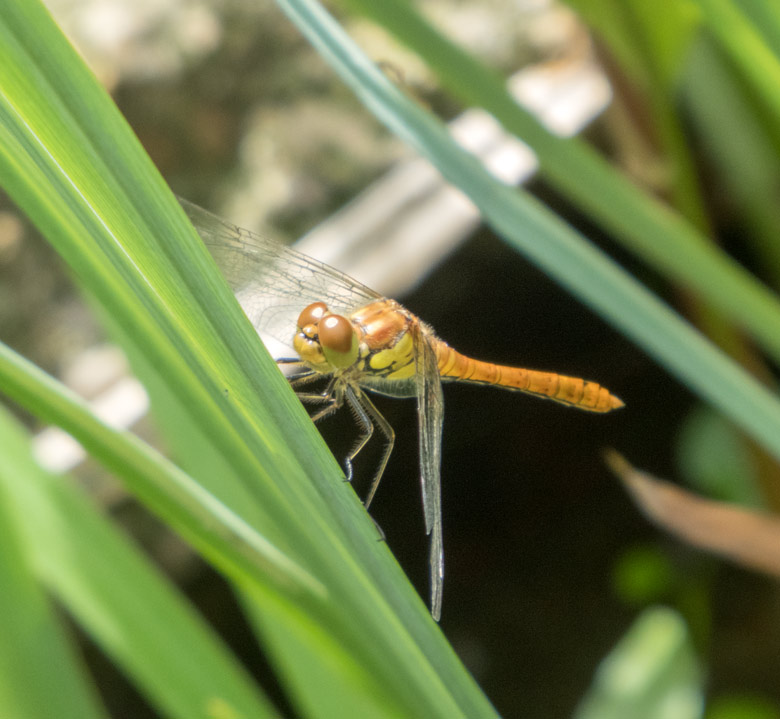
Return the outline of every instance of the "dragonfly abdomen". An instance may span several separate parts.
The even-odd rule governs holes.
[[[592,412],[604,413],[625,406],[621,400],[597,383],[554,373],[499,365],[474,359],[461,354],[442,342],[437,347],[440,376],[444,379],[490,385],[527,393],[551,399],[557,402]]]

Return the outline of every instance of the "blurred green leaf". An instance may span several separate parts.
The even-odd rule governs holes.
[[[648,92],[652,83],[659,82],[670,92],[677,83],[699,23],[699,14],[693,0],[661,0],[652,4],[639,0],[565,0],[588,24],[593,31],[611,50],[622,72],[630,76],[633,82],[639,82],[643,91]]]
[[[778,149],[778,127],[772,128],[770,118],[765,118],[753,95],[733,67],[712,42],[702,40],[696,43],[689,56],[681,89],[686,111],[703,145],[702,152],[717,172],[717,181],[723,185],[714,189],[724,193],[722,212],[736,211],[745,221],[751,232],[744,233],[744,241],[751,244],[762,267],[775,286],[780,285],[780,245],[775,241],[780,231],[780,207],[776,201],[777,189],[780,185],[780,165]]]
[[[8,487],[35,481],[35,469],[28,454],[24,436],[9,422],[4,411],[0,411],[0,562],[0,637],[0,715],[17,719],[94,719],[107,716],[88,680],[87,675],[76,650],[68,644],[67,634],[34,577],[29,549],[24,541],[17,507]]]
[[[687,415],[678,435],[676,452],[678,465],[689,486],[709,497],[752,507],[764,507],[767,503],[761,498],[755,464],[748,448],[735,427],[720,415],[705,407],[698,407]]]
[[[636,106],[631,109],[633,114],[644,116],[650,126],[645,132],[650,136],[644,141],[659,146],[653,150],[659,157],[661,179],[657,191],[669,197],[670,203],[679,213],[707,236],[710,232],[695,165],[677,110],[677,87],[698,26],[697,8],[689,1],[667,0],[650,4],[639,0],[620,2],[606,0],[590,3],[575,0],[569,3],[578,10],[619,61],[614,73],[627,73],[629,77],[618,77],[618,84],[625,84],[623,103]]]
[[[625,602],[636,605],[646,604],[668,597],[679,579],[667,556],[657,546],[647,545],[630,547],[620,555],[613,568],[613,584],[617,595]]]
[[[774,124],[780,123],[780,59],[766,42],[760,29],[743,10],[740,3],[732,0],[692,0],[700,8],[702,21],[721,45],[725,52],[740,70],[744,78],[761,98],[767,107],[774,115]],[[762,22],[769,21],[767,28],[773,41],[777,40],[780,21],[775,7],[774,11],[757,9],[756,18]]]
[[[82,627],[168,717],[183,719],[257,718],[277,716],[274,709],[201,618],[169,585],[140,553],[125,540],[70,484],[70,478],[50,475],[32,460],[28,438],[0,407],[0,493],[12,518],[35,517],[35,521],[19,521],[19,536],[36,577],[53,594]],[[66,680],[70,679],[74,660],[65,661],[59,644],[63,629],[38,622],[43,632],[39,643],[28,641],[23,652],[6,641],[0,643],[0,656],[9,669],[0,673],[9,683],[28,664],[19,659],[37,647],[42,653],[26,670],[42,678],[41,686],[33,686],[33,679],[13,682],[16,687],[25,687],[25,700],[43,702],[34,717],[92,717],[87,708],[69,709]],[[9,639],[39,603],[28,599],[23,608],[1,614],[13,621],[3,637]],[[8,580],[0,596],[10,599],[25,582]],[[1,557],[11,558],[11,543],[3,542]],[[24,713],[7,709],[0,715],[22,719]],[[53,663],[49,671],[45,671],[45,662]],[[19,520],[8,521],[9,529]]]
[[[755,696],[724,696],[713,699],[709,704],[705,719],[780,719],[780,707],[776,701]]]
[[[668,608],[651,608],[643,613],[600,665],[591,687],[574,715],[575,719],[670,719],[697,719],[702,716],[704,703],[701,671],[684,621],[679,614]]]
[[[327,594],[321,584],[292,561],[229,509],[161,455],[129,433],[114,430],[103,424],[79,398],[0,342],[0,384],[4,393],[43,419],[64,428],[108,468],[125,478],[127,485],[155,511],[225,570],[263,590],[267,589],[322,598]]]

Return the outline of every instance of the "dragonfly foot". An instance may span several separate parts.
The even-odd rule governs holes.
[[[375,519],[369,515],[370,516],[379,536],[377,541],[384,542],[386,541],[386,535],[381,527]]]

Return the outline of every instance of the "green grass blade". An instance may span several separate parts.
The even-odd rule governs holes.
[[[250,619],[255,625],[258,635],[262,637],[281,682],[286,686],[290,700],[302,716],[326,719],[339,719],[343,717],[359,717],[363,719],[402,719],[409,716],[408,711],[392,700],[379,701],[375,683],[363,680],[361,668],[356,665],[356,657],[334,642],[326,627],[320,623],[294,621],[282,614],[270,619],[266,612],[259,611],[255,604],[248,602],[245,605]],[[348,691],[344,691],[343,675],[354,676]],[[317,646],[320,650],[312,653],[312,646]]]
[[[29,456],[25,456],[25,444],[11,427],[7,419],[2,414],[0,440],[0,547],[0,637],[0,715],[17,719],[97,719],[106,715],[89,685],[86,675],[75,650],[68,645],[65,631],[57,619],[42,589],[35,581],[29,553],[23,538],[15,498],[7,490],[11,483],[22,484],[32,481]]]
[[[270,718],[278,715],[195,611],[158,575],[157,570],[108,523],[63,477],[47,474],[32,460],[28,439],[2,409],[0,413],[0,437],[4,446],[0,456],[0,496],[7,497],[16,517],[36,517],[36,522],[19,522],[20,535],[37,577],[120,667],[136,680],[137,685],[166,716],[181,719],[211,719],[217,716]],[[34,689],[30,681],[17,683],[39,701],[50,691],[51,716],[91,717],[87,709],[66,710],[68,693],[62,685],[69,676],[68,665],[55,650],[57,631],[51,630],[44,637],[45,660],[58,663],[46,672],[40,662],[34,671],[45,677],[43,689]],[[5,598],[24,583],[3,582]],[[20,611],[2,614],[20,625],[24,613]],[[3,716],[23,717],[22,712],[2,711]],[[18,648],[14,666],[23,666]],[[12,679],[12,671],[2,673],[2,677]],[[46,717],[43,710],[33,716]],[[11,651],[4,641],[1,649]]]
[[[708,221],[701,194],[694,159],[691,154],[677,109],[677,91],[685,58],[698,26],[698,14],[693,6],[673,0],[667,0],[649,5],[642,0],[583,2],[579,0],[570,0],[570,4],[585,18],[596,34],[604,40],[635,88],[636,95],[643,97],[642,110],[647,114],[664,166],[664,194],[668,196],[673,207],[703,233],[708,234]]]
[[[774,115],[775,124],[780,123],[780,59],[765,42],[761,30],[753,24],[738,4],[728,0],[694,0],[701,10],[702,21],[719,41],[723,49]],[[774,24],[769,26],[777,30],[777,13],[774,12]],[[768,13],[762,13],[764,20],[772,16]]]
[[[671,89],[676,85],[692,38],[699,24],[699,15],[693,5],[672,0],[664,0],[650,5],[639,0],[624,2],[613,0],[568,0],[567,2],[606,44],[624,72],[646,92],[653,83]]]
[[[534,117],[520,107],[507,91],[504,78],[466,53],[431,27],[410,4],[402,0],[386,0],[379,4],[366,0],[343,0],[344,4],[375,20],[424,59],[448,91],[468,105],[483,107],[498,119],[507,130],[521,138],[533,148],[541,163],[540,171],[549,182],[596,221],[603,223],[625,246],[672,280],[693,291],[705,301],[751,333],[776,360],[780,362],[780,300],[735,261],[713,246],[685,220],[642,192],[608,165],[595,151],[576,139],[563,139],[550,134]]]
[[[752,244],[760,258],[762,266],[776,286],[780,286],[780,244],[776,241],[780,233],[780,211],[773,188],[780,186],[780,164],[777,160],[776,144],[754,109],[754,98],[731,63],[727,62],[712,43],[699,42],[690,54],[683,86],[687,112],[696,127],[708,158],[718,169],[719,176],[751,231],[744,239]]]
[[[774,3],[768,3],[763,0],[743,0],[740,4],[741,11],[751,20],[753,25],[762,35],[775,57],[780,57],[780,7]]]

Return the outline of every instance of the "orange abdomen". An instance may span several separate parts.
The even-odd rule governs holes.
[[[492,385],[548,398],[561,403],[589,411],[604,413],[625,406],[621,400],[597,383],[554,373],[504,366],[473,359],[457,352],[443,342],[439,342],[436,348],[440,375],[445,379]]]

